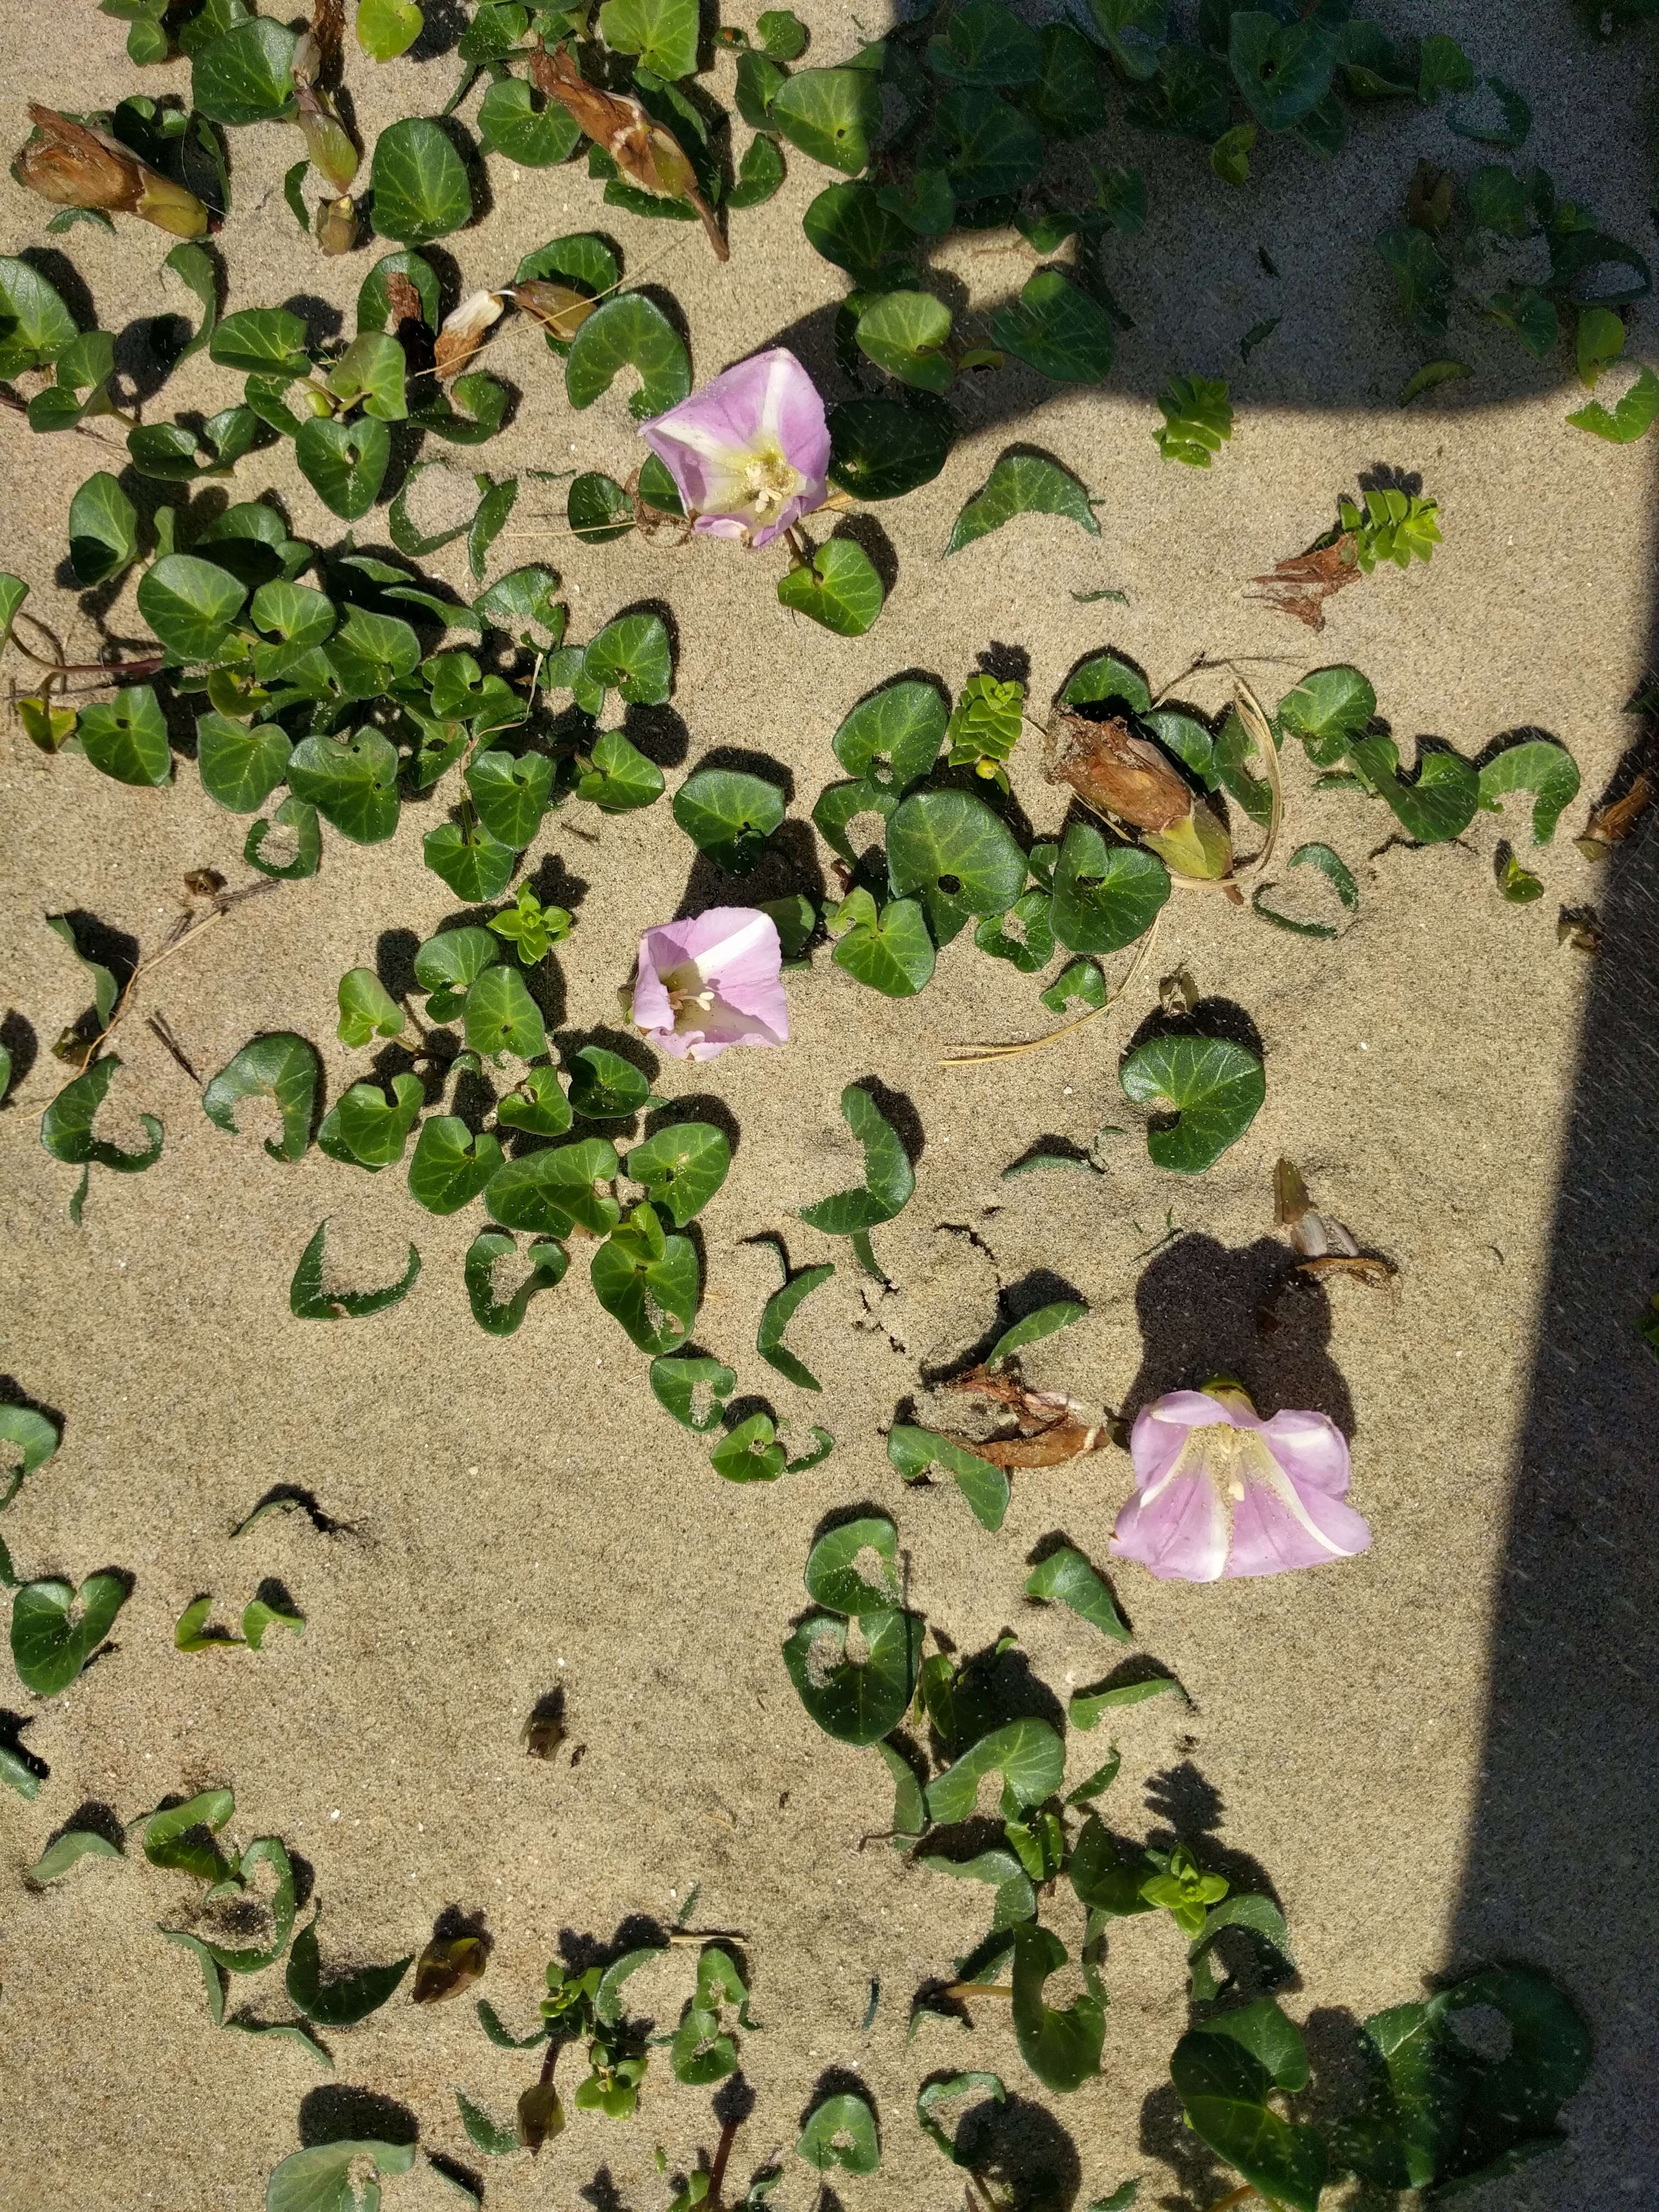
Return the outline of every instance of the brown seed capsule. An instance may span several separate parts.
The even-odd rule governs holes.
[[[22,185],[58,205],[133,213],[180,238],[193,239],[208,230],[208,208],[193,194],[149,167],[112,136],[75,122],[40,105],[31,103],[27,110],[35,131],[13,161],[13,174]]]
[[[542,324],[550,335],[565,342],[573,338],[580,325],[595,309],[599,302],[565,285],[545,280],[532,280],[512,288],[510,294],[516,306]]]
[[[319,204],[315,220],[315,235],[319,250],[325,257],[333,258],[350,252],[356,245],[358,222],[356,206],[350,196],[344,196]]]

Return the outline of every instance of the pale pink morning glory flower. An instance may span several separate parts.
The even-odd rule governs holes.
[[[757,909],[719,906],[693,919],[653,927],[641,939],[632,1006],[634,1022],[647,1039],[672,1057],[706,1061],[733,1044],[776,1046],[788,1042],[787,1004],[781,978],[781,952],[777,927],[770,916]]]
[[[643,424],[640,433],[672,475],[696,531],[761,547],[823,501],[831,443],[823,400],[803,366],[789,349],[775,347],[720,374],[674,408]]]
[[[1206,1389],[1170,1392],[1141,1411],[1133,1424],[1129,1447],[1139,1490],[1120,1513],[1109,1548],[1112,1556],[1137,1561],[1160,1578],[1207,1582],[1224,1577],[1265,1576],[1358,1554],[1369,1547],[1371,1534],[1364,1518],[1343,1500],[1350,1484],[1347,1442],[1328,1417],[1314,1411],[1281,1411],[1264,1422],[1237,1384],[1218,1380]]]

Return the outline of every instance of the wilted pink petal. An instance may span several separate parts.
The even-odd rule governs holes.
[[[1356,1554],[1368,1547],[1371,1535],[1364,1518],[1344,1502],[1350,1471],[1347,1443],[1330,1420],[1317,1412],[1285,1410],[1263,1423],[1243,1390],[1230,1382],[1208,1391],[1170,1393],[1139,1414],[1129,1441],[1138,1492],[1120,1514],[1110,1547],[1113,1556],[1136,1560],[1162,1578],[1206,1581],[1235,1577],[1259,1577]]]
[[[774,348],[727,369],[676,407],[643,424],[640,433],[671,473],[697,531],[763,547],[823,501],[830,445],[823,402],[804,368],[788,349]]]
[[[758,910],[722,906],[694,918],[649,928],[640,941],[632,1017],[643,1035],[672,1057],[706,1061],[732,1044],[773,1046],[788,1042],[787,1004],[781,978],[781,948],[773,918]]]

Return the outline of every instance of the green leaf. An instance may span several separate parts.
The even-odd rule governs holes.
[[[617,1152],[605,1139],[587,1138],[566,1146],[521,1154],[499,1169],[484,1194],[490,1218],[503,1226],[562,1237],[578,1223],[593,1235],[603,1237],[617,1225],[622,1211],[613,1194],[598,1187],[610,1182],[618,1171]]]
[[[618,730],[603,732],[593,742],[588,757],[592,766],[577,779],[576,795],[611,812],[621,812],[651,804],[665,789],[663,773]]]
[[[1088,823],[1074,822],[1066,829],[1055,872],[1051,921],[1055,938],[1070,951],[1096,954],[1114,951],[1143,936],[1168,898],[1170,886],[1168,870],[1158,857],[1139,847],[1109,846],[1102,834]]]
[[[1336,59],[1336,43],[1331,33],[1315,20],[1285,22],[1265,10],[1244,10],[1233,13],[1229,31],[1229,59],[1238,87],[1257,121],[1272,131],[1287,131],[1312,113],[1330,90]]]
[[[584,1047],[570,1056],[568,1063],[572,1077],[569,1103],[574,1111],[586,1119],[618,1119],[630,1116],[644,1109],[650,1097],[649,1079],[632,1063],[601,1047]]]
[[[839,936],[830,958],[860,981],[892,999],[914,995],[926,986],[935,969],[935,951],[921,903],[908,898],[891,901],[878,913],[871,892],[856,887],[830,919],[830,927]]]
[[[352,1085],[344,1092],[319,1132],[319,1145],[328,1151],[328,1139],[334,1136],[358,1164],[374,1170],[402,1162],[409,1134],[417,1121],[425,1102],[420,1079],[404,1073],[391,1078],[391,1102],[379,1082],[367,1081]]]
[[[841,402],[828,411],[831,450],[829,473],[833,484],[864,501],[879,501],[901,496],[939,476],[950,453],[953,425],[945,410],[890,398],[860,398]]]
[[[623,368],[632,366],[639,373],[641,388],[629,398],[630,411],[639,421],[665,411],[690,395],[691,368],[684,344],[661,310],[639,292],[610,297],[581,323],[564,364],[567,393],[573,408],[585,410],[606,392]]]
[[[801,1303],[835,1273],[834,1263],[823,1263],[805,1269],[789,1279],[768,1301],[761,1317],[756,1346],[760,1356],[799,1388],[816,1392],[822,1387],[817,1378],[783,1343],[784,1334]],[[808,1562],[808,1588],[811,1589],[811,1564]],[[813,1594],[825,1602],[833,1602],[815,1590]]]
[[[781,62],[796,59],[805,49],[808,34],[805,26],[791,9],[763,10],[757,20],[757,33],[767,54]]]
[[[785,171],[782,157],[773,137],[762,134],[752,138],[740,161],[734,184],[726,196],[725,205],[731,210],[742,210],[763,204],[774,197],[784,183]]]
[[[206,1085],[202,1103],[209,1119],[234,1135],[236,1132],[235,1107],[244,1099],[257,1097],[273,1100],[281,1115],[283,1132],[280,1144],[266,1139],[264,1150],[275,1160],[291,1162],[300,1159],[309,1146],[319,1071],[316,1053],[307,1042],[293,1033],[276,1033],[252,1040]]]
[[[1376,709],[1375,690],[1358,670],[1346,665],[1313,671],[1280,700],[1276,719],[1282,732],[1302,738],[1316,766],[1329,766],[1338,760],[1353,740],[1364,735]]]
[[[634,1147],[626,1156],[625,1167],[629,1176],[643,1185],[652,1203],[669,1212],[677,1226],[683,1228],[704,1207],[723,1184],[730,1167],[730,1146],[723,1132],[709,1124],[696,1121],[676,1121]]]
[[[887,842],[889,872],[893,890],[901,896],[919,891],[937,938],[943,943],[957,933],[969,916],[1005,913],[1018,896],[1026,879],[1026,858],[1001,817],[971,793],[946,790],[915,793],[900,802],[889,823]]]
[[[428,1211],[441,1217],[459,1210],[486,1188],[504,1162],[500,1142],[487,1132],[475,1135],[457,1115],[434,1115],[422,1125],[410,1166],[409,1186],[412,1196]],[[512,970],[500,969],[492,974],[514,974]]]
[[[331,513],[348,521],[358,520],[371,508],[380,490],[391,457],[391,437],[383,422],[364,416],[350,421],[309,417],[302,423],[295,442],[295,459],[301,472]]]
[[[757,1412],[735,1426],[712,1448],[710,1456],[712,1468],[725,1480],[736,1482],[776,1480],[786,1470],[787,1455],[785,1447],[776,1440],[776,1427],[768,1413]]]
[[[831,1235],[861,1233],[894,1217],[908,1201],[914,1189],[914,1172],[902,1140],[866,1090],[854,1083],[843,1089],[840,1103],[842,1117],[864,1151],[866,1188],[845,1191],[800,1210],[800,1218],[809,1225]]]
[[[496,839],[482,822],[464,830],[454,823],[446,823],[423,836],[422,845],[424,861],[464,902],[477,904],[495,898],[506,889],[517,860],[516,848]]]
[[[1057,1936],[1034,1923],[1015,1929],[1012,2012],[1017,2040],[1026,2063],[1046,2087],[1058,2093],[1070,2093],[1099,2073],[1104,2033],[1104,2008],[1092,1995],[1085,1993],[1063,2011],[1048,2006],[1042,1995],[1045,1983],[1067,1960],[1067,1952]]]
[[[1213,455],[1231,435],[1232,415],[1226,380],[1177,376],[1158,403],[1165,418],[1165,427],[1154,434],[1163,458],[1207,469]]]
[[[26,262],[9,257],[0,257],[0,378],[10,379],[23,370],[46,367],[80,335],[72,317],[54,287]]]
[[[122,1858],[121,1847],[97,1830],[70,1828],[62,1832],[49,1844],[38,1860],[24,1871],[24,1881],[40,1888],[63,1877],[87,1858]]]
[[[873,1743],[891,1732],[908,1709],[919,1670],[925,1625],[920,1616],[894,1608],[862,1612],[849,1652],[848,1621],[839,1615],[813,1614],[802,1622],[782,1647],[786,1666],[804,1706],[817,1727],[836,1740],[855,1744]]]
[[[696,1249],[684,1236],[664,1234],[653,1210],[648,1204],[635,1207],[613,1231],[592,1257],[590,1276],[599,1303],[621,1325],[638,1348],[653,1356],[672,1350],[688,1336],[697,1307],[700,1286]]]
[[[1095,1729],[1103,1713],[1163,1695],[1177,1695],[1189,1704],[1182,1685],[1173,1676],[1156,1674],[1114,1684],[1097,1691],[1076,1692],[1069,1700],[1067,1711],[1068,1725],[1087,1732]]]
[[[276,375],[287,381],[307,374],[311,367],[306,325],[298,316],[285,309],[250,308],[228,315],[218,323],[210,341],[209,358],[216,364],[252,375]]]
[[[1030,513],[1057,514],[1075,521],[1093,537],[1100,533],[1085,488],[1073,475],[1042,454],[1009,451],[996,462],[984,486],[966,504],[957,517],[945,551],[952,554],[1000,527],[1018,514]]]
[[[1466,96],[1449,102],[1445,119],[1449,128],[1462,137],[1511,150],[1522,146],[1531,131],[1532,111],[1528,103],[1515,88],[1497,75],[1486,75],[1480,78]]]
[[[1311,865],[1319,871],[1333,886],[1343,907],[1351,913],[1358,908],[1358,889],[1351,872],[1333,848],[1324,843],[1310,842],[1297,848],[1291,856],[1290,866]],[[1327,939],[1333,939],[1339,933],[1333,926],[1311,921],[1298,921],[1278,913],[1263,903],[1266,886],[1258,885],[1252,895],[1252,908],[1261,917],[1292,933]]]
[[[289,1999],[306,2018],[325,2028],[353,2026],[384,2005],[399,1985],[413,1960],[413,1954],[387,1966],[366,1967],[324,1983],[317,1935],[317,1917],[295,1938],[284,1983]]]
[[[999,2106],[1006,2101],[1006,2093],[1000,2076],[989,2072],[966,2072],[942,2080],[929,2081],[919,2091],[915,2109],[919,2126],[953,2164],[968,2167],[971,2160],[957,2150],[956,2142],[933,2114],[936,2106],[967,2096],[989,2095]]]
[[[1119,1613],[1110,1589],[1080,1552],[1066,1546],[1051,1553],[1033,1569],[1024,1587],[1028,1598],[1066,1606],[1108,1636],[1127,1643],[1131,1632]]]
[[[879,2167],[880,2155],[875,2114],[868,2101],[857,2093],[845,2092],[828,2097],[811,2112],[796,2146],[797,2155],[821,2174],[836,2167],[857,2175],[873,2172]]]
[[[187,1931],[167,1929],[157,1923],[157,1931],[164,1939],[186,1948],[196,1957],[203,1976],[210,2018],[215,2027],[224,2025],[225,1986],[222,1973],[204,1943]]]
[[[1100,35],[1126,76],[1133,81],[1147,82],[1156,75],[1159,54],[1169,36],[1168,10],[1164,0],[1090,0],[1090,11]]]
[[[100,471],[82,483],[71,501],[69,514],[70,561],[78,585],[96,586],[122,574],[137,556],[137,512],[114,477]]]
[[[76,732],[87,758],[102,773],[120,782],[136,787],[159,786],[169,781],[171,764],[165,719],[155,690],[149,685],[120,689],[110,701],[95,701],[82,708]]]
[[[438,122],[421,118],[404,118],[380,132],[374,148],[371,183],[375,229],[410,248],[460,229],[472,216],[471,196],[465,169],[448,135]]]
[[[802,228],[809,242],[819,254],[861,281],[870,279],[890,262],[908,260],[914,249],[911,233],[900,217],[884,205],[875,187],[860,182],[827,185],[809,205],[802,219]]]
[[[859,349],[872,361],[908,386],[939,394],[947,390],[954,378],[954,368],[945,349],[953,319],[950,309],[931,295],[915,290],[897,290],[880,294],[859,316],[854,334]]]
[[[498,1297],[495,1287],[497,1263],[518,1258],[517,1241],[509,1234],[496,1229],[480,1231],[469,1246],[465,1262],[465,1282],[475,1321],[488,1333],[501,1337],[514,1333],[522,1322],[531,1298],[541,1290],[556,1286],[567,1272],[569,1258],[562,1245],[550,1239],[532,1242],[523,1255],[532,1271],[505,1299]]]
[[[386,422],[403,421],[408,415],[404,354],[398,341],[385,332],[362,331],[327,373],[328,386],[345,409],[361,404],[368,416]]]
[[[416,2147],[413,2142],[394,2145],[377,2141],[356,2140],[320,2143],[294,2153],[279,2163],[268,2179],[264,2212],[379,2212],[380,2193],[377,2184],[371,2181],[360,2198],[349,2179],[354,2166],[365,2159],[373,2159],[376,2174],[404,2174],[415,2164]]]
[[[1043,161],[1042,135],[1028,118],[988,88],[960,85],[940,97],[934,112],[934,136],[919,156],[924,167],[943,168],[957,202],[965,204],[1018,195],[1036,180]]]
[[[777,582],[778,602],[791,611],[801,612],[838,635],[860,635],[872,628],[884,603],[884,592],[875,568],[861,545],[850,537],[836,537],[829,540],[813,554],[811,562],[794,566]]]
[[[206,1790],[188,1800],[158,1811],[147,1818],[142,1840],[145,1857],[156,1867],[181,1871],[205,1882],[216,1883],[228,1878],[230,1869],[212,1839],[234,1814],[234,1793],[227,1787]]]
[[[1060,1017],[1070,1016],[1075,1010],[1097,1011],[1107,1004],[1105,980],[1096,961],[1080,958],[1071,963],[1052,985],[1040,994],[1042,1005]]]
[[[1027,1809],[1038,1806],[1059,1789],[1064,1771],[1064,1748],[1060,1737],[1047,1722],[1028,1716],[991,1731],[927,1787],[927,1803],[931,1819],[944,1826],[971,1818],[983,1777],[994,1771],[1002,1774],[1006,1802]]]
[[[606,624],[586,647],[584,671],[588,679],[606,689],[615,689],[629,704],[659,705],[666,702],[672,689],[672,662],[666,629],[660,617],[652,613],[621,617]]]
[[[811,1549],[805,1569],[805,1583],[815,1604],[854,1619],[885,1615],[902,1602],[897,1531],[890,1518],[882,1514],[840,1523],[818,1538]]]
[[[516,756],[497,747],[477,754],[466,769],[464,780],[483,829],[500,842],[519,851],[528,846],[539,827],[551,797],[553,764],[549,756],[533,751]]]
[[[736,1372],[714,1358],[685,1354],[653,1358],[648,1371],[653,1395],[671,1415],[695,1434],[708,1434],[720,1428],[725,1402],[736,1385]]]
[[[198,764],[204,790],[217,804],[234,812],[248,813],[258,809],[285,776],[292,746],[287,733],[276,724],[250,725],[211,711],[198,716],[196,726]]]
[[[463,2125],[470,2141],[486,2155],[497,2157],[511,2154],[520,2148],[516,2127],[495,2123],[488,2113],[458,2088],[454,2091]]]
[[[763,854],[766,841],[782,822],[787,809],[784,796],[775,784],[746,772],[708,767],[694,772],[676,793],[672,806],[675,821],[696,846],[727,873],[745,874],[752,871]]]
[[[1115,358],[1116,339],[1110,316],[1097,300],[1072,283],[1056,269],[1038,270],[1024,284],[1018,304],[999,311],[992,319],[992,342],[1055,380],[1066,382],[1098,382],[1109,376]]]
[[[503,950],[501,941],[483,928],[466,927],[445,930],[423,942],[416,950],[413,968],[417,985],[432,995],[426,1008],[433,1021],[447,1021],[459,1011],[468,988],[477,977],[501,960]]]
[[[946,707],[936,686],[914,678],[890,683],[861,701],[843,720],[831,742],[837,758],[853,777],[874,775],[888,781],[895,791],[901,791],[926,774],[934,763],[946,732]]]
[[[1266,1097],[1261,1060],[1243,1046],[1224,1039],[1170,1035],[1152,1038],[1129,1055],[1119,1071],[1123,1092],[1132,1102],[1176,1117],[1172,1123],[1147,1128],[1147,1151],[1156,1164],[1182,1174],[1197,1174],[1209,1168],[1247,1130]]]
[[[1479,775],[1470,763],[1449,751],[1420,749],[1417,776],[1408,784],[1398,774],[1399,754],[1392,738],[1380,733],[1354,740],[1348,748],[1349,759],[1389,806],[1408,836],[1421,843],[1444,842],[1459,836],[1473,818],[1479,802]]]
[[[1443,339],[1448,327],[1452,287],[1452,270],[1431,238],[1413,225],[1403,224],[1382,233],[1376,240],[1376,249],[1395,278],[1398,311],[1408,329],[1430,342]]]
[[[397,58],[415,43],[423,27],[422,10],[415,0],[359,0],[356,15],[356,31],[358,45],[372,60],[380,63]]]
[[[1587,389],[1593,389],[1605,368],[1623,354],[1627,335],[1625,320],[1609,307],[1593,306],[1581,308],[1577,313],[1575,337],[1576,363],[1580,380]],[[71,529],[73,532],[73,513],[71,509]]]
[[[387,281],[392,275],[404,276],[414,287],[420,301],[422,316],[428,328],[435,332],[441,318],[441,295],[436,274],[428,261],[417,252],[401,251],[381,257],[359,288],[356,307],[357,330],[384,329],[392,314],[386,290]]]
[[[222,1629],[211,1628],[208,1624],[214,1601],[205,1595],[191,1601],[181,1613],[174,1629],[174,1647],[184,1653],[195,1653],[241,1644],[245,1640]]]
[[[9,1465],[0,1458],[0,1481],[6,1485],[0,1497],[0,1509],[9,1503],[24,1480],[48,1462],[58,1448],[60,1431],[54,1422],[45,1414],[27,1406],[0,1404],[0,1447],[15,1446],[19,1455],[17,1462]]]
[[[478,135],[487,150],[499,150],[515,164],[530,168],[548,167],[565,161],[582,143],[580,127],[562,106],[550,100],[538,104],[530,84],[520,78],[503,75],[489,85],[477,112]]]
[[[1243,1927],[1259,1939],[1288,1972],[1295,1968],[1284,1916],[1271,1897],[1247,1893],[1229,1898],[1208,1909],[1196,1938],[1189,1944],[1188,1961],[1192,1978],[1192,1995],[1196,2002],[1212,2002],[1223,1987],[1215,1973],[1212,1947],[1216,1938],[1228,1928]]]
[[[1088,1306],[1076,1300],[1061,1299],[1036,1309],[1005,1331],[988,1352],[983,1364],[988,1367],[997,1366],[1030,1345],[1039,1341],[1087,1316]]]
[[[639,57],[641,65],[668,82],[692,75],[696,70],[699,20],[697,0],[605,0],[599,13],[599,28],[608,47]]]
[[[1567,416],[1571,425],[1615,444],[1630,444],[1644,435],[1659,413],[1659,378],[1650,368],[1643,367],[1635,382],[1621,397],[1611,412],[1597,400]]]
[[[40,1130],[42,1146],[52,1158],[70,1164],[98,1164],[120,1174],[143,1172],[160,1158],[163,1141],[162,1125],[155,1116],[143,1114],[138,1117],[148,1140],[146,1150],[127,1152],[93,1135],[93,1125],[120,1061],[112,1054],[96,1061],[56,1095],[43,1114]]]
[[[296,1267],[289,1291],[290,1311],[298,1318],[323,1321],[369,1316],[400,1302],[410,1291],[420,1273],[421,1261],[417,1248],[410,1243],[407,1269],[399,1281],[374,1291],[355,1292],[324,1289],[326,1222],[325,1217],[310,1240]]]
[[[241,1948],[231,1948],[208,1940],[204,1945],[217,1965],[231,1974],[252,1974],[274,1964],[288,1946],[296,1911],[295,1877],[289,1854],[282,1841],[275,1837],[256,1838],[240,1856],[235,1879],[245,1885],[251,1873],[262,1864],[271,1868],[275,1885],[268,1905],[271,1923],[266,1942]],[[249,1642],[256,1650],[259,1644],[250,1638]]]
[[[40,1697],[57,1697],[72,1683],[106,1640],[130,1590],[126,1577],[116,1572],[100,1572],[88,1577],[77,1589],[55,1577],[21,1585],[13,1601],[9,1643],[16,1674],[25,1686]]]
[[[1309,2075],[1299,2034],[1269,1997],[1234,2012],[1220,2014],[1182,2035],[1170,2059],[1171,2076],[1191,2127],[1200,2138],[1264,2195],[1295,2212],[1316,2212],[1327,2172],[1326,2145],[1314,2129],[1287,2123],[1268,2106],[1267,2098],[1274,2090],[1304,2087]]]
[[[881,122],[879,83],[872,73],[861,69],[815,68],[796,72],[776,88],[766,111],[766,121],[807,156],[852,176],[869,161],[872,139]]]
[[[1575,762],[1565,748],[1551,740],[1534,739],[1510,746],[1489,758],[1478,771],[1478,804],[1486,811],[1500,812],[1503,796],[1519,789],[1534,794],[1532,823],[1534,844],[1550,842],[1562,811],[1575,798],[1580,787],[1580,775]]]
[[[571,483],[567,501],[567,520],[574,535],[591,544],[608,544],[625,535],[634,526],[634,503],[622,486],[607,476],[592,471],[578,475]]]
[[[398,817],[398,757],[390,741],[374,727],[365,726],[341,738],[331,736],[307,738],[295,745],[288,764],[288,779],[294,796],[314,805],[331,826],[353,842],[365,845],[383,842],[394,835]]]
[[[303,879],[317,873],[320,853],[320,836],[316,807],[291,795],[282,802],[270,822],[261,819],[251,827],[244,848],[244,859],[262,874],[280,879]],[[273,828],[293,834],[296,843],[293,860],[280,866],[259,857],[267,833]]]
[[[928,40],[926,56],[928,69],[945,82],[991,88],[1024,86],[1036,80],[1042,63],[1038,35],[999,0],[963,0],[945,20],[943,35]]]
[[[954,1439],[926,1428],[896,1423],[888,1433],[887,1456],[906,1482],[918,1481],[936,1465],[952,1475],[977,1521],[993,1533],[1001,1526],[1009,1499],[1010,1486],[1005,1471]]]
[[[356,967],[340,978],[337,994],[339,1015],[337,1034],[349,1049],[361,1049],[378,1037],[394,1038],[401,1034],[406,1023],[404,1010],[380,982],[373,969]]]
[[[268,18],[251,16],[233,25],[193,55],[191,98],[192,107],[212,122],[234,127],[273,119],[283,114],[295,94],[292,71],[296,40],[294,31]]]

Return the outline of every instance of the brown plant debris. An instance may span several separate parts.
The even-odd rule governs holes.
[[[1056,1466],[1098,1448],[1107,1437],[1105,1425],[1085,1421],[1073,1401],[1060,1394],[1030,1390],[1009,1372],[979,1366],[943,1386],[970,1393],[1012,1415],[1016,1434],[982,1439],[943,1431],[951,1443],[1005,1469]]]
[[[1581,836],[1574,842],[1585,859],[1603,860],[1610,848],[1627,837],[1656,796],[1654,778],[1644,769],[1638,773],[1627,788],[1616,799],[1594,809]]]
[[[1094,811],[1154,832],[1167,830],[1186,820],[1193,809],[1194,793],[1155,745],[1134,735],[1125,721],[1114,716],[1095,720],[1066,707],[1056,707],[1048,726],[1046,773],[1050,782],[1066,785]]]
[[[1325,628],[1324,604],[1339,591],[1361,579],[1352,532],[1344,532],[1328,543],[1317,544],[1303,553],[1282,561],[1273,569],[1251,580],[1258,588],[1251,596],[1319,633]]]
[[[547,49],[538,36],[531,56],[531,75],[538,91],[562,106],[587,137],[611,158],[625,179],[653,197],[684,199],[697,211],[716,257],[724,263],[730,255],[714,212],[698,190],[692,165],[674,135],[653,119],[638,100],[587,83],[563,46]]]

